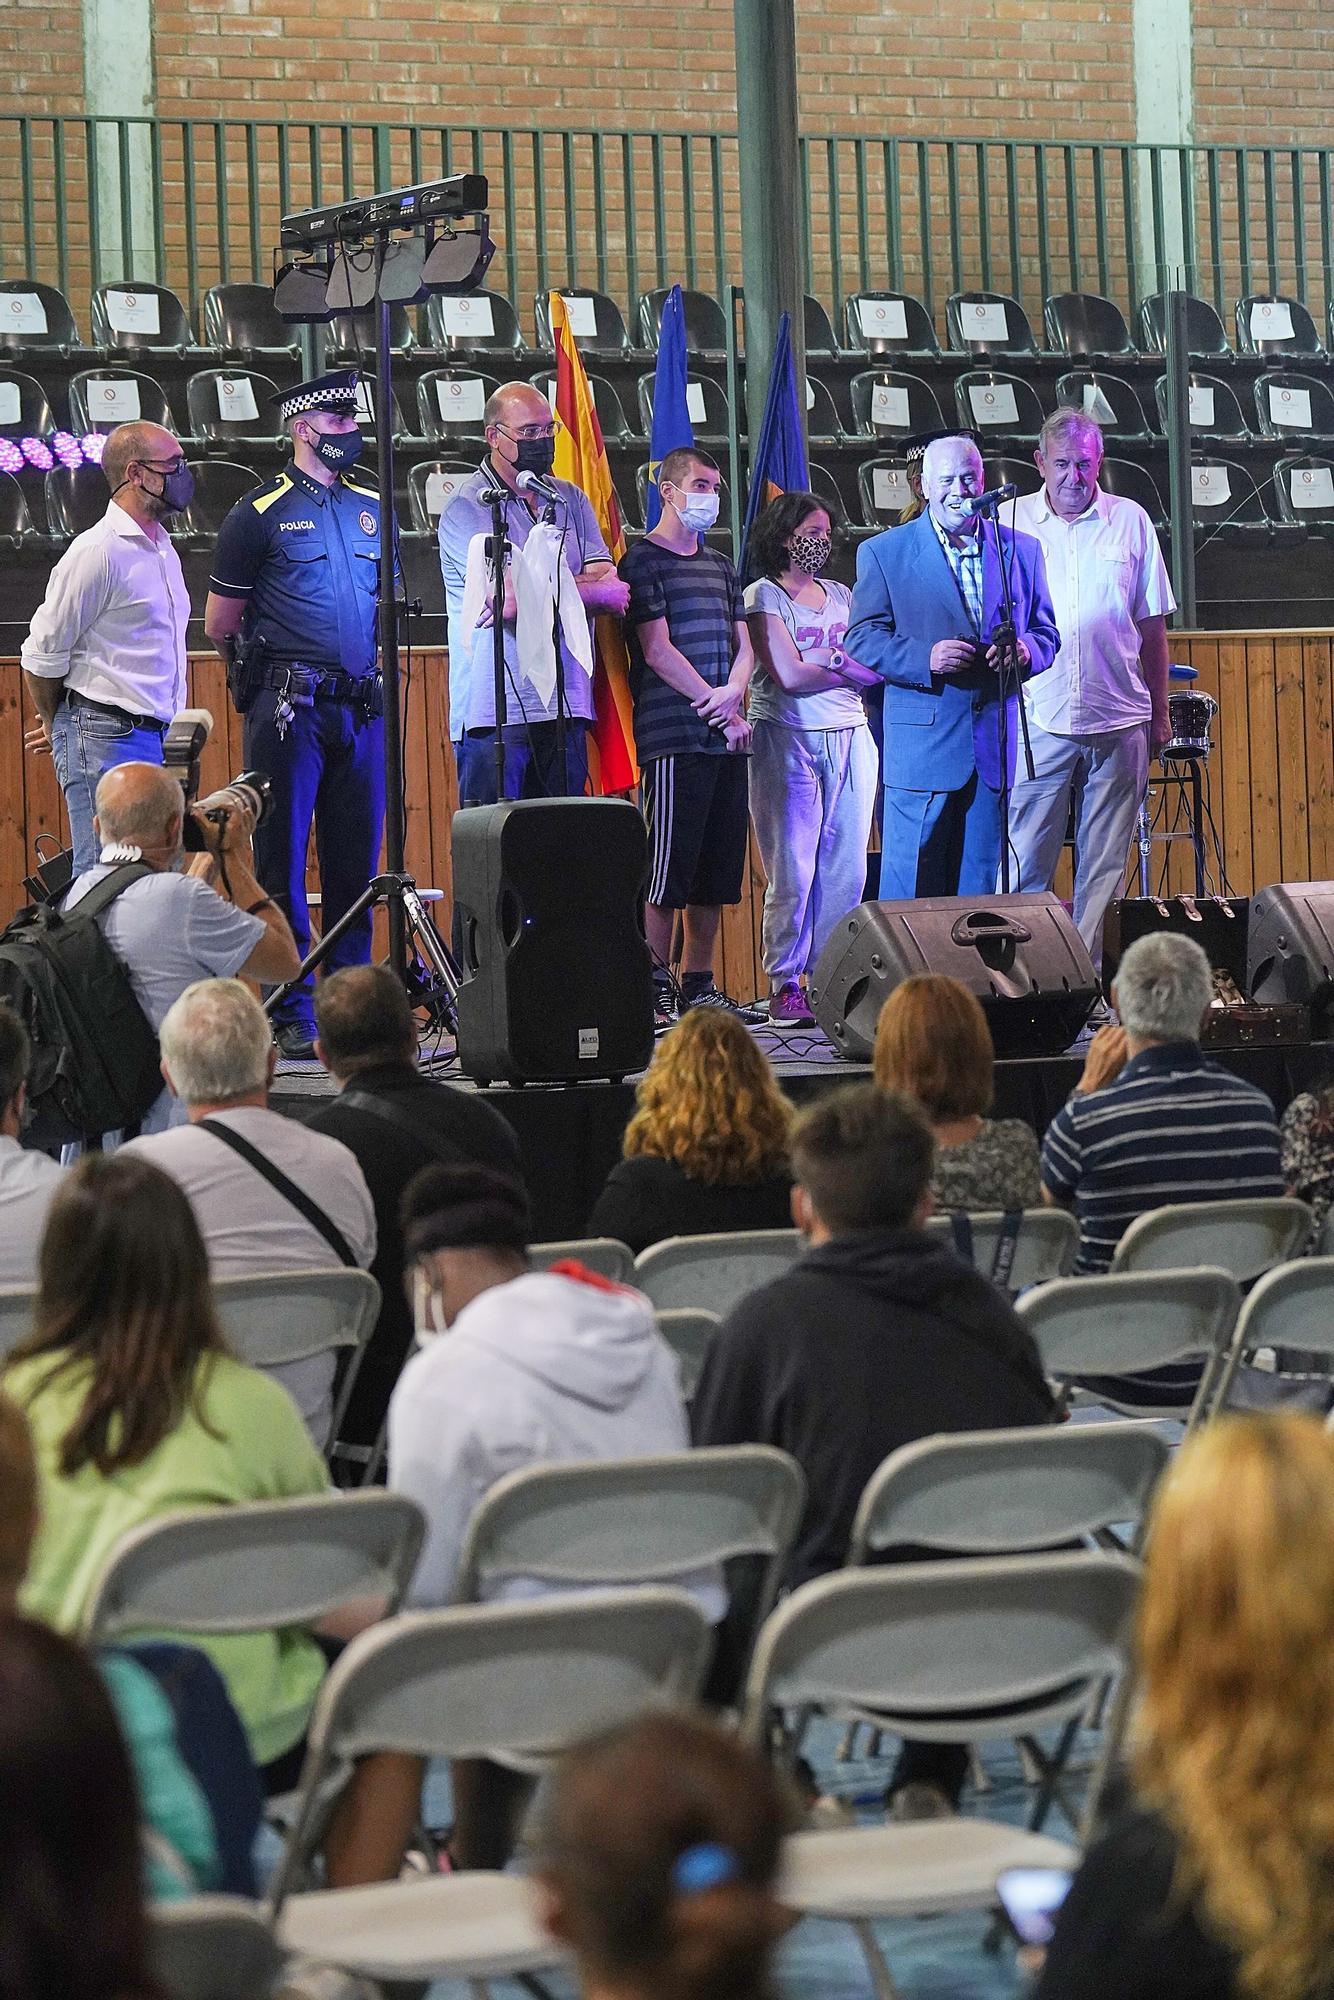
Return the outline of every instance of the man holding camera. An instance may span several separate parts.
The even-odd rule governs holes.
[[[884,677],[884,818],[880,892],[883,898],[994,894],[1000,852],[1002,787],[1013,783],[1020,735],[1018,681],[1049,668],[1060,643],[1038,542],[976,515],[974,503],[984,486],[983,460],[974,442],[959,435],[931,441],[924,454],[921,484],[927,510],[912,522],[875,536],[860,548],[846,646],[850,654]],[[1002,562],[1008,571],[1014,600],[1014,664],[1002,697]]]
[[[62,906],[69,911],[119,863],[142,860],[155,872],[130,882],[98,919],[110,946],[124,962],[137,999],[155,1031],[180,993],[200,978],[239,975],[278,984],[294,977],[301,960],[285,917],[255,878],[251,853],[252,818],[243,804],[224,795],[191,809],[190,818],[203,845],[186,866],[184,797],[179,781],[163,768],[145,763],[125,763],[105,772],[97,786],[94,831],[101,844],[100,860],[76,881]],[[183,1120],[181,1108],[165,1089],[139,1128],[146,1134]]]
[[[363,893],[378,865],[384,817],[383,690],[377,667],[379,504],[375,483],[352,470],[364,444],[357,416],[357,371],[347,369],[301,384],[277,397],[279,414],[292,444],[293,459],[275,479],[245,495],[229,512],[218,535],[205,614],[206,634],[228,661],[232,701],[245,718],[244,759],[271,778],[271,804],[255,841],[259,877],[284,910],[302,959],[311,944],[306,891],[306,859],[312,820],[316,822],[324,929],[330,929]],[[307,980],[285,997],[274,1014],[277,1045],[288,1058],[314,1060],[313,981]],[[331,948],[326,969],[367,962],[372,920],[369,911]]]

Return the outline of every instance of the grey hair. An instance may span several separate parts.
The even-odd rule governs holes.
[[[1102,429],[1095,419],[1076,408],[1064,407],[1058,409],[1046,418],[1039,433],[1037,448],[1045,458],[1055,440],[1078,432],[1096,442],[1100,463],[1104,453],[1104,439]]]
[[[176,1093],[187,1106],[223,1102],[251,1095],[267,1086],[271,1040],[269,1021],[249,988],[236,978],[216,978],[194,982],[178,998],[164,1017],[159,1036],[162,1059]]]
[[[1114,984],[1116,1007],[1125,1030],[1134,1039],[1162,1043],[1197,1041],[1214,992],[1210,962],[1198,942],[1184,936],[1164,932],[1143,936],[1129,946],[1119,963]]]
[[[930,472],[941,449],[948,445],[961,443],[967,446],[976,458],[979,466],[984,464],[983,456],[980,448],[973,439],[961,433],[952,432],[932,439],[924,449],[922,461],[922,473],[924,477]]]
[[[99,835],[103,845],[127,845],[141,848],[159,842],[168,823],[183,811],[183,793],[178,779],[163,767],[145,764],[117,765],[104,772],[96,788],[95,806]]]

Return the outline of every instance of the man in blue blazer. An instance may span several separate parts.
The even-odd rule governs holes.
[[[1020,732],[1018,688],[1012,683],[1002,709],[993,634],[1003,617],[1000,563],[1005,560],[1011,577],[1020,677],[1049,668],[1061,643],[1047,587],[1043,553],[1035,538],[974,518],[970,503],[983,489],[983,461],[968,438],[947,435],[927,446],[921,483],[928,510],[905,526],[889,529],[861,546],[845,646],[848,654],[884,678],[884,809],[880,896],[889,901],[919,896],[994,895],[1000,856],[1002,745],[1006,788],[1013,782]]]

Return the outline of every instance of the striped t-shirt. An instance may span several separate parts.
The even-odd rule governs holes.
[[[1274,1196],[1284,1193],[1276,1118],[1268,1096],[1207,1057],[1196,1043],[1154,1046],[1131,1059],[1114,1082],[1095,1092],[1073,1095],[1049,1125],[1042,1149],[1042,1180],[1056,1197],[1073,1202],[1081,1229],[1075,1273],[1107,1271],[1117,1244],[1132,1220],[1148,1211],[1174,1203]]]
[[[672,687],[652,670],[644,656],[637,628],[665,618],[670,639],[710,687],[724,686],[730,675],[736,647],[735,625],[746,622],[745,603],[731,560],[702,541],[696,553],[683,556],[647,536],[633,545],[622,559],[618,571],[632,592],[625,622],[630,643],[630,676],[637,752],[641,765],[664,756],[688,753],[729,754],[725,736],[697,715],[689,698]]]

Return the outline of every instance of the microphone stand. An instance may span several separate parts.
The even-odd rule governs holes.
[[[493,595],[492,640],[493,698],[495,729],[495,785],[497,802],[506,798],[505,745],[504,732],[507,718],[506,675],[503,616],[507,552],[506,504],[509,497],[507,490],[491,470],[488,461],[488,475],[492,482],[491,489],[479,496],[490,508],[492,528],[489,551]]]
[[[1012,680],[1016,692],[1027,778],[1034,779],[1035,772],[1017,649],[1017,633],[1010,566],[1001,540],[999,513],[1002,502],[999,498],[974,505],[974,514],[980,519],[983,536],[988,518],[995,524],[996,550],[1001,582],[1002,620],[991,636],[991,644],[996,650],[999,700],[997,723],[997,741],[1000,766],[1000,894],[1011,893],[1009,824],[1011,785],[1009,766],[1009,735],[1008,698]]]

